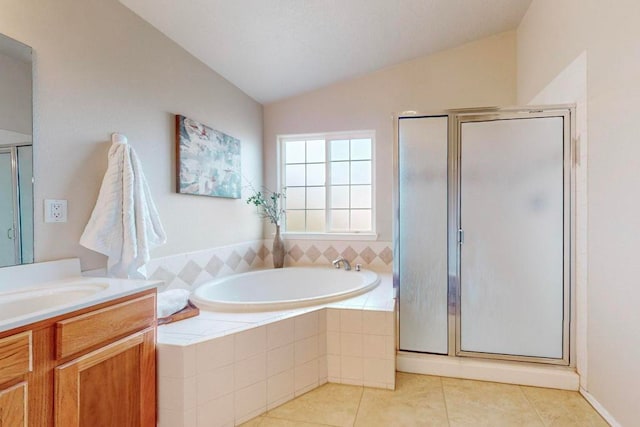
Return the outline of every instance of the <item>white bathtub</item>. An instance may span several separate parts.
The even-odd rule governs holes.
[[[293,267],[281,269],[262,270],[239,274],[204,283],[193,292],[190,298],[198,307],[215,311],[232,312],[247,312],[281,310],[321,304],[349,298],[366,292],[376,287],[380,281],[378,275],[371,271],[347,271],[328,267]]]

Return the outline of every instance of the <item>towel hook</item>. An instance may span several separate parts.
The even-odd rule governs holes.
[[[127,138],[125,135],[118,133],[112,133],[111,138],[112,143],[116,143],[127,144]]]

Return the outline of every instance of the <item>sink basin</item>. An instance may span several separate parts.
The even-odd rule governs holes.
[[[24,290],[0,293],[0,322],[9,319],[44,310],[75,303],[106,289],[109,285],[106,283],[88,283],[80,281],[46,287],[32,288]]]

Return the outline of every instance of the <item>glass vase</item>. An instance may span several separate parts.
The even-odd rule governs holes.
[[[275,236],[273,241],[272,252],[274,268],[281,268],[284,266],[285,248],[284,243],[281,237],[280,232],[280,226],[276,224],[276,231]]]

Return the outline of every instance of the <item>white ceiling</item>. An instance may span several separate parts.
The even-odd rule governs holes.
[[[449,48],[496,33],[516,28],[532,0],[119,0],[125,5],[257,101],[268,103],[411,59]]]

